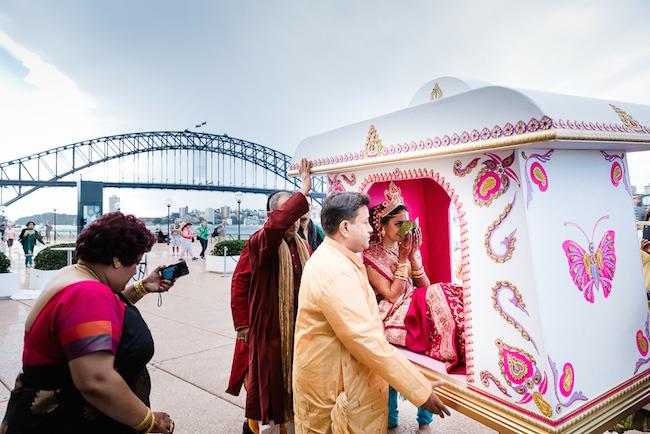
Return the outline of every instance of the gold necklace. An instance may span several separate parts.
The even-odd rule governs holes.
[[[387,247],[385,243],[383,243],[383,246],[386,251],[386,252],[391,253],[395,255],[398,255],[399,249],[399,247],[393,248]]]
[[[74,268],[79,271],[83,272],[89,275],[99,282],[104,283],[94,271],[89,267],[83,264],[78,263],[74,265]]]

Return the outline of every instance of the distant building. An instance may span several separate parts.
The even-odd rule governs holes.
[[[109,212],[114,212],[119,210],[120,208],[120,197],[116,195],[112,195],[109,199]]]
[[[186,207],[179,208],[179,214],[181,219],[183,219],[187,217],[189,213],[189,207],[185,206]]]
[[[635,194],[637,194],[637,187],[634,185],[631,186],[633,196]]]
[[[221,214],[222,218],[226,218],[226,219],[230,218],[230,215],[231,211],[229,206],[222,206],[221,209]]]
[[[209,223],[214,223],[216,214],[215,209],[211,208],[208,208],[205,210],[204,217]]]
[[[648,185],[644,186],[644,194],[650,194],[650,184],[646,184]]]

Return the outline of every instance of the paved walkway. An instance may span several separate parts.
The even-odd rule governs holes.
[[[152,404],[154,410],[168,411],[175,420],[178,434],[218,433],[240,433],[243,417],[244,396],[234,397],[224,392],[229,375],[235,336],[230,311],[230,278],[204,271],[203,261],[189,262],[191,274],[179,280],[174,288],[163,296],[163,306],[156,307],[157,297],[152,294],[138,304],[154,336],[156,349],[154,357],[149,366],[153,383]],[[0,304],[0,407],[0,418],[4,415],[6,405],[15,377],[21,366],[24,322],[34,300],[17,301],[4,299]],[[478,434],[495,432],[458,413],[453,413],[452,417],[433,422],[435,433],[466,433]],[[401,427],[393,432],[412,433],[416,431],[415,408],[407,402],[400,402]],[[173,263],[177,258],[169,256],[166,245],[157,245],[149,255],[149,263],[153,266],[163,263]]]

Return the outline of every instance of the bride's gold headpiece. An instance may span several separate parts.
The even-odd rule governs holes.
[[[371,223],[374,228],[378,231],[380,227],[380,223],[381,219],[393,212],[397,207],[406,205],[405,204],[400,188],[392,181],[391,181],[388,187],[384,192],[384,201],[372,208]]]

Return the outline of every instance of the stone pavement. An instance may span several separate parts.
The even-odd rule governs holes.
[[[180,279],[171,291],[163,295],[163,305],[157,308],[157,296],[151,295],[137,304],[154,335],[156,352],[149,366],[152,379],[152,409],[169,412],[176,422],[176,434],[219,433],[240,433],[243,417],[244,396],[235,397],[225,393],[235,339],[230,310],[230,278],[204,271],[203,261],[189,261],[191,274]],[[9,393],[21,364],[24,321],[34,301],[1,300],[0,308],[0,417],[4,416]],[[432,426],[435,433],[467,433],[478,434],[495,432],[454,411],[452,417],[434,421]],[[409,402],[400,402],[401,426],[394,433],[416,433],[415,409]],[[148,258],[151,267],[176,262],[177,258],[170,256],[165,245],[156,245]]]

